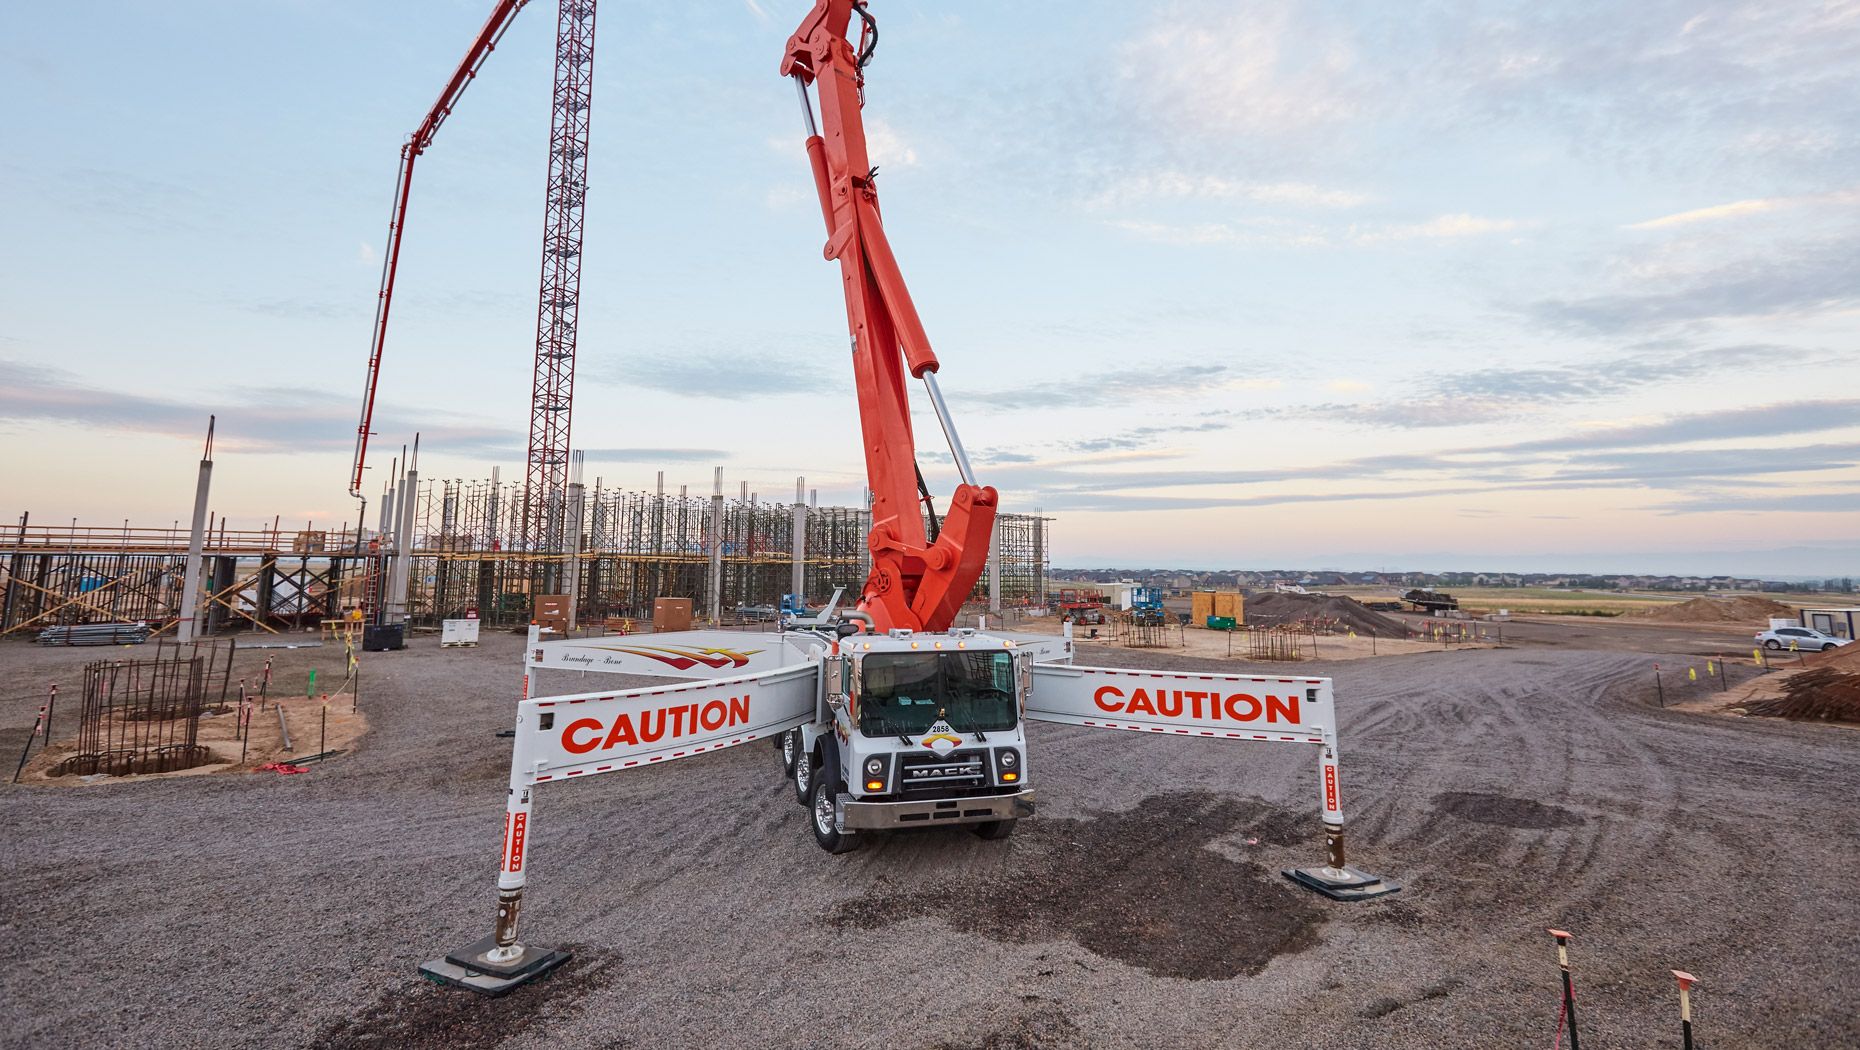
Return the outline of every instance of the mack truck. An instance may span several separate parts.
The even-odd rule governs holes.
[[[953,826],[999,841],[1034,811],[1026,720],[1183,738],[1288,743],[1315,748],[1327,863],[1283,874],[1338,900],[1368,899],[1400,888],[1345,864],[1335,712],[1329,679],[1075,666],[1069,623],[1059,636],[959,627],[956,619],[987,565],[999,498],[995,489],[979,484],[937,384],[938,363],[885,235],[860,114],[878,29],[863,0],[818,0],[787,45],[779,70],[797,86],[806,134],[805,145],[827,234],[822,255],[838,265],[849,327],[862,447],[871,497],[870,566],[853,607],[839,612],[837,596],[818,616],[789,618],[777,632],[688,631],[610,639],[548,639],[531,626],[513,738],[495,921],[491,934],[420,966],[430,979],[495,996],[548,972],[568,959],[568,952],[521,941],[518,934],[538,786],[702,755],[758,741],[773,741],[815,844],[832,854],[853,851],[867,832]],[[961,480],[940,514],[918,464],[907,386],[921,382]],[[555,671],[649,674],[685,682],[570,695],[531,695],[537,674]],[[847,35],[855,17],[861,25],[856,45]]]
[[[1017,651],[1015,642],[969,628],[925,634],[899,628],[882,635],[849,635],[823,661],[816,719],[779,736],[777,744],[797,802],[809,810],[809,825],[816,843],[831,854],[856,850],[863,832],[964,824],[985,840],[1007,839],[1020,818],[1034,815],[1022,714],[1033,676],[1033,651]]]

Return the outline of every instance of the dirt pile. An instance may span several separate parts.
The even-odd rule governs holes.
[[[1094,954],[1168,978],[1225,981],[1242,974],[1257,974],[1278,955],[1298,953],[1315,945],[1324,912],[1315,902],[1261,863],[1195,847],[1245,831],[1250,844],[1303,845],[1309,841],[1295,813],[1255,801],[1199,792],[1148,796],[1135,809],[1078,820],[1044,818],[1023,824],[1015,839],[1016,879],[1002,879],[995,868],[979,869],[972,875],[904,888],[886,885],[839,907],[831,920],[842,928],[879,929],[913,918],[933,917],[965,931],[1000,941],[1030,943],[1066,938]]]
[[[1780,602],[1754,595],[1741,595],[1728,598],[1702,597],[1663,607],[1648,613],[1645,618],[1662,622],[1683,623],[1709,623],[1765,625],[1769,617],[1795,617],[1797,610]]]
[[[1804,662],[1810,666],[1824,668],[1832,668],[1851,673],[1860,673],[1860,643],[1852,643],[1824,653],[1811,653],[1804,656]]]
[[[1405,637],[1408,629],[1402,621],[1369,609],[1354,599],[1346,597],[1274,592],[1247,596],[1245,607],[1245,621],[1248,626],[1275,626],[1303,621],[1335,620],[1338,630],[1352,630],[1362,633],[1373,633],[1381,637]]]
[[[1800,720],[1833,721],[1860,723],[1860,673],[1848,673],[1833,667],[1822,667],[1795,674],[1783,685],[1783,696],[1751,702],[1744,709],[1752,715]]]

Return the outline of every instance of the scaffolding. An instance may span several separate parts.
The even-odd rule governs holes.
[[[861,508],[807,506],[765,501],[742,486],[735,498],[607,489],[598,478],[590,490],[561,508],[565,552],[533,552],[520,549],[518,530],[521,489],[514,482],[445,480],[422,483],[414,524],[415,546],[408,611],[415,621],[431,622],[475,613],[488,624],[526,622],[535,597],[543,593],[575,594],[578,619],[648,618],[657,597],[687,597],[698,616],[723,622],[773,619],[783,595],[793,593],[795,523],[803,520],[803,601],[822,605],[837,588],[856,595],[868,569],[869,512]],[[1001,515],[999,603],[1003,608],[1043,606],[1050,519],[1039,515]],[[990,576],[986,573],[970,597],[984,612],[990,603]],[[718,551],[717,609],[710,608],[713,536]]]
[[[851,604],[869,569],[870,514],[865,508],[765,501],[741,485],[736,497],[643,491],[575,485],[556,507],[564,550],[525,550],[522,540],[522,486],[491,480],[421,480],[412,502],[406,611],[409,622],[427,625],[474,614],[488,626],[527,624],[542,594],[574,594],[578,621],[649,618],[658,597],[689,597],[699,618],[721,622],[773,619],[783,596],[794,592],[796,522],[802,530],[801,599],[818,607],[843,587]],[[35,633],[43,627],[89,623],[146,622],[159,634],[172,629],[182,607],[188,535],[184,529],[30,527],[24,515],[19,526],[0,529],[0,635]],[[200,589],[205,632],[310,630],[368,604],[367,581],[381,578],[399,531],[302,529],[229,530],[222,521],[207,532]],[[969,615],[1045,608],[1051,519],[1040,515],[1001,514],[991,564],[971,594]]]

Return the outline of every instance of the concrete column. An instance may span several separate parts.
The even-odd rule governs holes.
[[[573,479],[568,486],[565,527],[567,559],[564,565],[567,585],[564,592],[568,597],[568,625],[571,632],[577,628],[581,577],[582,527],[584,504],[584,487],[581,481],[581,453],[577,451],[571,454],[574,460],[572,470]]]
[[[709,527],[710,565],[709,595],[710,601],[710,623],[713,628],[721,626],[722,574],[721,528],[723,512],[723,467],[715,468],[711,518]]]
[[[1048,600],[1045,552],[1045,520],[1041,508],[1036,507],[1032,524],[1033,530],[1033,567],[1036,589],[1036,603],[1044,608]]]
[[[215,417],[210,417],[209,430],[205,452],[199,466],[195,501],[178,615],[177,638],[182,643],[193,642],[197,633],[198,603],[200,588],[208,502],[212,469],[211,448]]]
[[[987,564],[988,592],[988,607],[991,613],[999,616],[1002,610],[1001,595],[1002,522],[997,514],[991,531],[989,552]]]
[[[419,478],[417,470],[411,468],[405,473],[402,497],[397,515],[395,570],[390,606],[394,614],[389,622],[406,622],[408,618],[413,546],[413,517],[417,505]]]
[[[806,600],[805,587],[806,530],[807,520],[807,509],[804,501],[805,493],[805,477],[797,477],[795,499],[792,510],[792,548],[791,591],[804,604]]]

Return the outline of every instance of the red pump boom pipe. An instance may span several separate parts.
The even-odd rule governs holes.
[[[499,0],[468,52],[417,129],[401,148],[401,160],[384,251],[384,260],[365,382],[361,415],[357,430],[349,494],[360,499],[380,368],[415,160],[432,142],[439,129],[515,17],[529,0]]]
[[[873,499],[869,546],[874,560],[859,603],[880,630],[895,628],[946,631],[985,568],[999,498],[995,488],[978,485],[935,381],[939,365],[884,231],[862,122],[863,70],[876,44],[876,25],[863,0],[818,0],[788,43],[779,72],[796,79],[807,124],[806,147],[828,233],[824,256],[840,265],[853,353],[864,451]],[[926,534],[905,379],[923,380],[962,477],[934,542]],[[845,34],[855,14],[863,23],[857,50]],[[812,83],[819,100],[820,124],[817,130],[807,90]]]

